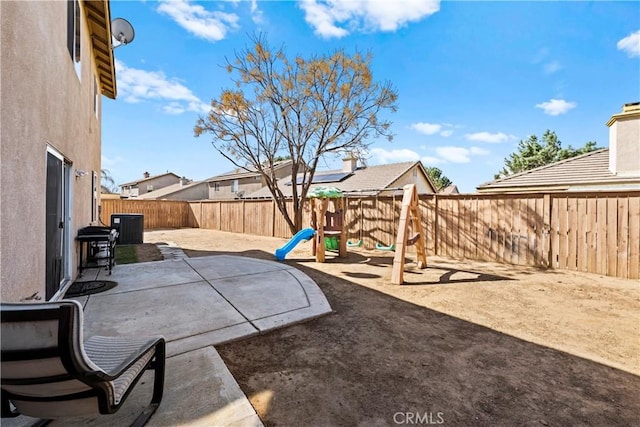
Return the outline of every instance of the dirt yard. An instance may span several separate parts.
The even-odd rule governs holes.
[[[327,257],[327,263],[319,264],[312,259],[308,244],[300,244],[285,260],[313,278],[324,292],[335,313],[311,321],[217,348],[266,426],[293,426],[472,425],[598,425],[640,426],[640,282],[574,272],[546,271],[491,263],[459,261],[430,256],[428,269],[416,270],[409,253],[404,286],[389,284],[393,253],[350,248],[348,258]],[[190,256],[230,254],[273,260],[273,252],[287,240],[196,229],[145,232],[145,243],[176,242]]]

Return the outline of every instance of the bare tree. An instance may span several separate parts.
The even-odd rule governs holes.
[[[293,234],[302,228],[302,211],[305,199],[320,159],[325,155],[349,152],[359,156],[374,139],[382,135],[391,141],[390,122],[378,118],[378,114],[385,109],[396,111],[397,91],[390,82],[380,83],[374,81],[370,67],[372,56],[358,53],[350,55],[341,50],[328,54],[314,56],[308,59],[297,56],[292,60],[288,59],[283,48],[275,49],[269,46],[265,37],[260,35],[251,37],[251,46],[235,54],[234,60],[227,59],[227,71],[234,75],[235,88],[222,90],[218,98],[212,100],[209,115],[199,118],[194,129],[196,137],[208,132],[213,135],[212,144],[216,150],[238,167],[252,168],[260,172]],[[273,166],[277,159],[284,156],[291,159],[293,218],[287,208],[287,199],[278,186]],[[295,186],[296,178],[302,185]]]

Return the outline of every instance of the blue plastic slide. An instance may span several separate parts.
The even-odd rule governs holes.
[[[290,241],[280,248],[275,251],[275,256],[278,261],[283,261],[288,253],[301,241],[306,241],[312,238],[315,234],[315,230],[312,228],[306,228],[301,230],[292,237]]]

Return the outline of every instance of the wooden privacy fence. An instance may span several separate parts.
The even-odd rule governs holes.
[[[621,192],[561,192],[555,193],[430,195],[420,196],[420,207],[428,255],[440,255],[457,259],[471,259],[540,267],[581,271],[624,278],[640,279],[640,191]],[[240,233],[287,238],[292,234],[273,200],[204,201],[192,202],[141,200],[102,200],[102,220],[107,223],[111,213],[143,213],[145,229],[176,227],[196,227]],[[346,221],[349,239],[363,241],[365,247],[374,248],[377,242],[387,246],[395,242],[402,197],[350,197],[347,201]],[[310,215],[307,207],[303,216],[303,224],[309,224]]]
[[[144,229],[195,227],[199,226],[188,203],[181,201],[158,200],[104,199],[101,203],[100,220],[105,224],[110,225],[111,215],[115,213],[129,213],[142,214],[144,217]]]

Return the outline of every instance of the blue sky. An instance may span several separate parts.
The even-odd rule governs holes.
[[[424,166],[436,166],[464,192],[474,192],[476,186],[492,179],[521,140],[549,129],[556,132],[564,145],[581,146],[592,139],[602,146],[609,146],[607,122],[611,115],[620,112],[624,103],[640,101],[640,2],[514,2],[510,1],[478,2],[418,0],[374,1],[359,0],[247,1],[111,1],[111,16],[127,19],[135,28],[135,41],[115,50],[118,93],[116,101],[103,98],[102,167],[110,171],[117,184],[141,178],[145,170],[154,175],[169,171],[198,181],[233,169],[233,165],[214,150],[207,135],[195,138],[192,131],[198,116],[208,112],[208,104],[224,88],[232,86],[231,77],[224,69],[224,60],[248,44],[248,34],[264,33],[272,46],[284,45],[287,54],[307,57],[340,49],[372,52],[373,79],[392,82],[399,92],[398,111],[384,116],[392,121],[393,141],[375,140],[370,149],[369,165],[422,159]],[[321,168],[339,168],[340,158],[326,158]]]

